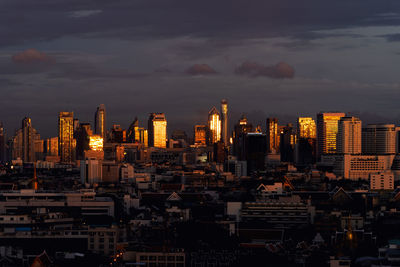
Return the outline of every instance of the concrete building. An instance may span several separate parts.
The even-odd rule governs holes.
[[[393,173],[389,171],[390,172],[381,172],[373,174],[370,174],[370,190],[393,190],[394,188],[394,175]]]
[[[388,154],[396,154],[396,128],[394,124],[371,124],[366,127],[362,129],[362,153],[367,154],[381,155]]]
[[[337,142],[337,153],[342,154],[361,154],[362,150],[361,147],[362,141],[361,143],[362,129],[362,123],[360,119],[355,117],[342,117],[339,121],[338,127]]]

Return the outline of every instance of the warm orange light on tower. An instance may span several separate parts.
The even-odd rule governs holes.
[[[93,135],[89,137],[89,146],[91,150],[96,151],[103,151],[103,138],[99,135]]]

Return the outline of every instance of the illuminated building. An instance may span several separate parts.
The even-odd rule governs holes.
[[[362,153],[367,154],[378,154],[376,155],[392,154],[396,153],[396,128],[394,124],[371,124],[366,127],[362,129]]]
[[[36,158],[35,157],[35,140],[40,140],[40,136],[37,132],[32,126],[30,118],[25,117],[22,121],[22,127],[17,130],[12,140],[12,159],[16,159],[20,158],[24,162],[35,162]]]
[[[223,99],[221,102],[221,109],[222,133],[222,142],[223,140],[225,147],[229,146],[228,129],[228,104],[227,100]]]
[[[106,111],[105,106],[106,105],[102,104],[97,108],[95,115],[95,134],[99,135],[103,137],[103,140],[106,140]]]
[[[338,123],[341,117],[345,117],[345,113],[318,113],[317,116],[317,156],[319,160],[323,154],[335,154],[337,151],[337,144],[336,140],[338,131]]]
[[[194,128],[194,145],[199,146],[205,146],[206,144],[207,130],[207,126],[205,125],[195,125]]]
[[[73,129],[73,112],[60,112],[58,119],[58,130],[59,134],[58,138],[59,142],[59,150],[60,158],[61,162],[67,163],[71,163],[74,159],[74,155],[75,141],[73,137],[74,134]]]
[[[167,121],[164,113],[151,113],[148,120],[148,146],[153,147],[166,148],[167,143]]]
[[[58,156],[58,137],[54,137],[46,139],[45,144],[45,150],[46,156]]]
[[[279,137],[280,139],[278,128],[278,120],[275,118],[267,118],[266,123],[266,127],[267,145],[267,149],[268,153],[275,153],[279,151]]]
[[[209,144],[213,144],[221,140],[221,123],[220,114],[216,108],[214,106],[210,111],[208,117],[208,138]]]
[[[103,138],[99,135],[93,135],[89,136],[89,146],[91,150],[96,151],[103,151]]]
[[[316,125],[314,120],[310,117],[299,117],[297,120],[297,125],[298,137],[301,138],[316,138]]]
[[[355,117],[342,117],[339,122],[338,128],[337,143],[337,153],[344,154],[361,154],[362,151],[361,146],[361,139],[362,123],[360,119]]]
[[[249,124],[246,117],[243,115],[236,125],[234,126],[233,137],[233,155],[237,156],[238,160],[243,160],[245,157],[243,148],[244,140],[246,136],[246,133],[252,132],[253,129],[252,124]]]
[[[137,117],[136,117],[129,127],[127,133],[127,141],[131,143],[139,142],[140,138],[139,129],[139,123]]]
[[[143,144],[144,144],[145,147],[148,147],[148,130],[140,127],[138,128],[139,136],[139,142]]]

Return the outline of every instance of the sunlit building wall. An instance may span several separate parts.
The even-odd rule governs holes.
[[[301,138],[316,138],[316,125],[314,120],[310,117],[299,117],[297,120],[297,129],[298,137]]]
[[[73,121],[73,112],[60,112],[58,119],[58,130],[59,134],[58,138],[59,142],[59,150],[60,158],[61,162],[67,163],[71,163],[74,159],[74,147],[76,143],[73,137],[73,130],[74,126]]]
[[[221,112],[222,134],[222,142],[223,140],[225,147],[229,146],[228,127],[228,104],[227,100],[223,99],[221,102]]]
[[[103,151],[103,138],[99,135],[93,135],[89,137],[89,146],[91,150],[96,151]]]
[[[221,140],[221,118],[220,114],[217,109],[214,106],[210,111],[208,117],[208,138],[209,144],[213,144],[216,143]]]
[[[275,118],[267,118],[266,125],[267,146],[267,152],[270,153],[274,153],[279,151],[279,145],[280,133],[278,127],[278,120]]]
[[[153,147],[166,148],[167,142],[167,121],[164,113],[151,113],[148,122],[148,143],[150,147]]]
[[[21,130],[22,128],[22,158],[23,162],[35,162],[35,146],[34,142],[36,133],[36,131],[32,126],[31,119],[26,117],[22,120],[22,125]]]
[[[195,125],[194,128],[194,144],[197,146],[205,146],[206,144],[207,130],[207,126],[205,125]]]
[[[361,143],[362,129],[362,123],[360,119],[355,117],[342,117],[339,121],[338,129],[337,142],[337,153],[344,154],[361,154],[362,150],[361,147],[362,141]]]
[[[106,105],[102,104],[97,108],[95,115],[95,134],[99,135],[103,137],[103,140],[106,140],[106,111],[105,106]]]
[[[46,139],[45,146],[45,152],[47,156],[58,156],[58,137],[54,137]]]
[[[345,116],[345,113],[318,113],[317,116],[317,156],[319,160],[322,154],[333,154],[337,153],[337,142],[336,142],[338,130],[338,125],[340,118]]]

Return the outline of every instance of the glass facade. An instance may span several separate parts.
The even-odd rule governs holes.
[[[337,143],[338,123],[341,118],[345,116],[345,113],[321,113],[317,115],[317,129],[318,157],[319,157],[323,154],[335,154],[337,151]]]
[[[148,121],[149,127],[148,131],[149,139],[149,146],[162,148],[166,148],[167,134],[167,121],[164,113],[152,113],[149,118],[149,123]]]
[[[103,138],[99,135],[93,135],[89,137],[89,146],[91,150],[96,151],[103,151]]]
[[[221,120],[220,115],[218,111],[214,106],[209,113],[208,120],[209,139],[209,143],[212,144],[219,142],[221,139]]]
[[[297,127],[298,133],[298,137],[301,138],[316,138],[316,125],[314,120],[310,117],[299,117],[297,121],[298,125],[298,129]]]
[[[59,115],[58,124],[59,136],[58,141],[59,139],[59,150],[61,162],[69,163],[73,161],[74,157],[73,156],[74,145],[75,143],[73,138],[74,130],[73,132],[74,127],[73,118],[73,112],[60,112]]]

